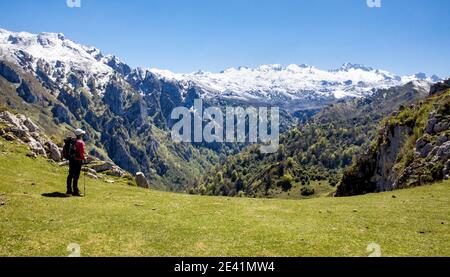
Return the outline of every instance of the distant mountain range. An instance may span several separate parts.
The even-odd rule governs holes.
[[[226,106],[230,105],[255,106],[280,106],[281,131],[285,131],[297,123],[297,117],[303,120],[310,117],[324,107],[343,101],[375,95],[377,91],[406,85],[413,87],[415,91],[428,89],[431,83],[438,81],[439,77],[420,73],[413,76],[402,76],[360,65],[346,64],[339,69],[326,71],[305,65],[264,65],[254,69],[244,67],[228,69],[219,73],[198,72],[189,74],[179,74],[157,69],[133,68],[113,55],[104,55],[99,49],[78,44],[68,39],[62,34],[50,33],[32,34],[24,32],[17,33],[0,29],[0,108],[17,111],[30,117],[50,135],[62,139],[72,128],[82,128],[88,131],[89,153],[104,160],[110,160],[131,173],[144,172],[154,188],[177,190],[207,171],[214,165],[224,161],[225,157],[238,152],[246,145],[226,144],[176,144],[170,138],[170,129],[174,122],[169,118],[173,109],[180,106],[191,108],[195,99],[202,98],[205,106]]]
[[[380,89],[369,96],[362,98],[343,99],[334,104],[324,108],[304,124],[300,124],[286,132],[280,138],[280,148],[276,154],[268,155],[261,153],[257,145],[251,146],[235,155],[228,156],[225,162],[215,166],[211,172],[205,175],[188,188],[188,192],[203,194],[233,196],[243,195],[251,197],[276,197],[296,199],[332,195],[339,181],[343,169],[351,165],[355,155],[367,149],[377,133],[377,129],[381,121],[400,107],[410,105],[427,97],[431,88],[423,81],[414,81],[405,85],[386,89]]]
[[[250,102],[255,101],[261,101],[271,103],[283,104],[287,101],[295,101],[309,99],[315,99],[335,97],[336,98],[362,96],[370,94],[374,89],[387,88],[404,84],[416,80],[425,80],[433,83],[441,79],[436,76],[427,77],[423,72],[412,76],[399,76],[382,70],[378,70],[361,65],[347,63],[338,69],[326,71],[307,65],[300,65],[292,64],[286,67],[279,65],[264,65],[254,69],[243,67],[228,69],[219,73],[204,72],[200,71],[192,74],[175,74],[171,72],[154,69],[150,70],[162,78],[188,83],[192,82],[200,86],[210,93],[206,97],[217,96],[232,99],[236,99]]]
[[[147,93],[152,89],[147,86],[152,79],[160,79],[177,87],[182,98],[189,94],[190,90],[195,89],[202,98],[216,98],[247,104],[260,104],[277,105],[291,111],[321,107],[343,97],[359,97],[371,94],[376,89],[398,86],[416,80],[435,82],[442,80],[437,76],[428,77],[425,73],[420,73],[410,76],[400,76],[383,70],[375,69],[363,65],[347,63],[337,69],[326,71],[307,65],[300,65],[292,64],[286,67],[279,65],[263,65],[254,69],[243,67],[227,69],[219,73],[199,72],[188,74],[178,74],[166,70],[138,68],[132,68],[114,55],[103,55],[99,49],[78,44],[68,39],[62,34],[50,33],[32,34],[24,32],[17,33],[0,29],[0,47],[3,53],[3,58],[11,59],[16,63],[39,74],[39,66],[45,61],[45,72],[49,79],[59,86],[68,85],[75,89],[82,87],[90,91],[94,82],[97,91],[103,94],[109,81],[116,75],[120,75],[136,89],[143,93]],[[72,73],[80,72],[83,78],[73,78]]]

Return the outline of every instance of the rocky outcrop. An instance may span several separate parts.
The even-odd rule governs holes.
[[[136,183],[138,186],[139,187],[145,188],[149,188],[149,185],[145,176],[144,173],[140,172],[137,172],[135,178]]]
[[[337,191],[336,196],[347,196],[374,192],[387,191],[426,184],[449,178],[450,164],[450,93],[449,80],[432,87],[429,97],[423,101],[409,107],[405,107],[387,119],[382,127],[375,144],[350,167],[345,172]]]
[[[43,156],[57,162],[61,161],[61,151],[57,145],[44,135],[40,131],[39,127],[29,118],[28,118],[23,115],[17,115],[13,114],[8,111],[0,112],[0,121],[5,126],[0,133],[6,140],[12,141],[16,140],[19,142],[27,144],[31,150],[30,156]]]
[[[4,77],[9,82],[17,84],[21,82],[21,80],[19,76],[14,70],[14,69],[3,61],[0,61],[0,76]]]
[[[430,92],[431,95],[437,94],[445,91],[449,89],[450,89],[450,79],[448,79],[441,82],[437,83],[431,87]]]
[[[375,171],[371,181],[376,184],[376,191],[387,191],[395,189],[395,182],[398,177],[394,167],[397,161],[400,152],[406,140],[412,133],[412,128],[408,126],[397,126],[399,127],[386,129],[382,130],[385,143],[381,144],[377,153],[376,160]]]
[[[16,90],[19,96],[25,101],[32,104],[37,102],[37,100],[38,100],[36,96],[33,92],[31,88],[30,84],[25,81],[23,81],[20,86]]]
[[[59,162],[62,158],[61,151],[57,145],[51,141],[50,140],[46,142],[46,146],[48,150],[49,154],[49,158],[57,162]]]
[[[102,63],[96,72],[93,68],[76,66],[72,63],[62,61],[52,62],[32,55],[26,51],[18,50],[12,59],[1,60],[0,69],[0,92],[1,104],[11,111],[26,113],[36,119],[36,123],[53,128],[52,135],[61,136],[68,126],[84,128],[88,133],[87,141],[95,144],[95,148],[90,149],[90,154],[102,160],[112,161],[115,165],[131,173],[141,172],[150,177],[151,186],[163,189],[180,190],[187,182],[195,177],[195,172],[203,171],[211,165],[211,157],[206,157],[192,145],[174,145],[170,138],[168,123],[172,109],[178,106],[191,107],[195,90],[186,91],[187,87],[176,81],[163,79],[148,71],[134,70],[114,57],[106,57],[96,50],[87,51]],[[19,130],[4,132],[5,139],[16,140],[21,136],[27,144],[31,144],[34,152],[44,154],[50,158],[59,159],[53,146],[45,142],[33,142]],[[108,172],[117,176],[123,175],[123,171],[114,168]],[[196,161],[192,163],[192,158],[182,154],[187,152],[194,152]],[[178,166],[185,162],[191,163],[189,167]],[[31,126],[27,133],[32,134]]]
[[[24,126],[26,126],[30,132],[34,133],[38,131],[38,129],[39,129],[37,125],[32,122],[29,118],[26,118],[23,122]]]
[[[106,64],[112,68],[117,72],[123,76],[130,74],[132,69],[126,64],[120,61],[117,57],[113,56],[111,56],[108,60]]]
[[[106,175],[117,177],[123,177],[127,175],[128,175],[128,173],[119,167],[115,165],[110,170],[106,172]]]
[[[95,172],[100,173],[107,171],[113,168],[114,166],[114,164],[109,162],[103,162],[105,163],[100,163],[91,165],[91,167]]]
[[[129,175],[130,174],[118,166],[110,162],[97,162],[91,165],[90,166],[90,170],[91,169],[96,173],[104,173],[107,175],[117,177],[123,177],[127,175]]]
[[[8,111],[0,112],[0,123],[2,124],[2,128],[0,128],[0,136],[9,141],[15,141],[19,143],[27,144],[30,150],[26,155],[32,158],[36,158],[39,156],[47,158],[52,161],[57,162],[61,166],[67,166],[69,161],[63,161],[62,150],[58,145],[41,132],[41,130],[31,119],[19,114],[14,114]],[[87,164],[83,168],[87,177],[97,179],[109,176],[132,179],[132,175],[113,163],[102,161],[88,155],[86,162]],[[142,187],[149,188],[149,185],[144,182],[140,176],[138,179]]]
[[[126,93],[122,85],[118,82],[112,81],[114,82],[109,83],[106,87],[104,98],[104,102],[108,105],[112,112],[118,115],[122,115],[124,113],[124,109],[125,97]]]
[[[71,121],[70,117],[69,112],[67,109],[67,108],[60,104],[56,104],[52,109],[53,116],[57,124],[62,123],[66,123],[70,125],[71,125]]]

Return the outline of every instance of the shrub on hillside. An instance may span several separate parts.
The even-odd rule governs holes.
[[[278,184],[281,186],[284,191],[287,191],[291,189],[293,185],[294,181],[294,178],[289,174],[285,174],[281,179]]]
[[[302,188],[301,191],[301,195],[304,196],[309,196],[314,195],[315,191],[314,188],[313,188],[309,186],[306,186]]]

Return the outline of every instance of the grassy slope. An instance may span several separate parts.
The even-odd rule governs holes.
[[[99,180],[88,180],[88,193],[86,198],[50,198],[42,196],[43,193],[64,192],[64,181],[66,169],[47,163],[44,159],[33,160],[25,156],[26,149],[0,139],[0,202],[7,202],[0,206],[0,256],[67,256],[66,246],[70,243],[81,244],[81,254],[85,256],[301,256],[366,256],[366,246],[372,242],[380,243],[383,256],[450,256],[450,182],[407,190],[348,198],[321,198],[301,201],[194,196],[146,190],[128,186],[119,181],[115,184],[107,184]]]
[[[273,198],[282,199],[289,199],[293,200],[306,199],[321,197],[327,197],[335,193],[335,187],[330,186],[329,182],[326,180],[324,181],[311,181],[309,186],[314,189],[315,193],[314,195],[306,196],[301,195],[301,190],[304,186],[298,183],[295,183],[292,188],[288,191],[284,191],[281,187],[278,186],[271,190],[274,196]],[[264,195],[258,195],[259,197],[264,198]]]

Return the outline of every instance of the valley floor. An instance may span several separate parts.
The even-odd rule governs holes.
[[[86,179],[88,191],[86,198],[69,198],[59,197],[65,190],[66,169],[49,163],[41,158],[34,160],[25,156],[26,148],[0,139],[0,256],[68,256],[67,246],[72,243],[80,244],[82,256],[368,256],[367,247],[370,243],[380,244],[382,256],[450,256],[450,182],[400,191],[345,198],[321,198],[306,200],[255,199],[194,196],[134,188],[117,179],[115,184],[108,184],[100,180]]]

